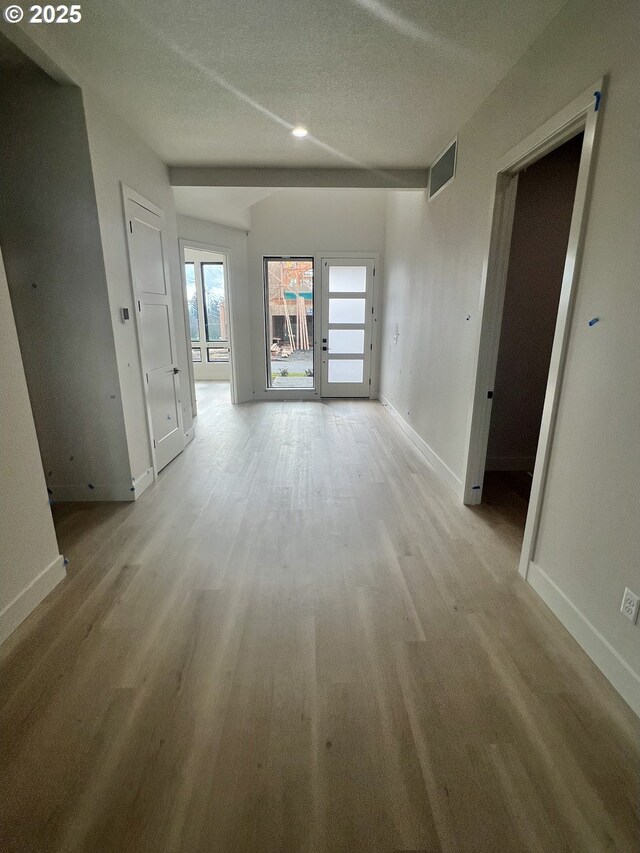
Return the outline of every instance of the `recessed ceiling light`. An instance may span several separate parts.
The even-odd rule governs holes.
[[[305,127],[301,126],[296,126],[291,130],[291,134],[298,138],[303,138],[308,135],[308,131]]]

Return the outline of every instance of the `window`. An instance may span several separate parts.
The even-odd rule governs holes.
[[[213,263],[201,263],[206,342],[228,341],[228,336],[224,281],[224,269],[222,263],[217,262]]]
[[[312,258],[264,258],[266,332],[267,388],[314,389],[314,270]]]
[[[191,342],[200,342],[198,306],[197,292],[195,278],[195,264],[188,261],[185,265],[186,291]]]
[[[225,363],[229,362],[230,350],[228,346],[207,346],[207,361],[211,363]]]
[[[197,363],[198,362],[202,362],[202,354],[201,347],[192,347],[192,361]]]

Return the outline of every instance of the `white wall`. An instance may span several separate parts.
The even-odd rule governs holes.
[[[568,241],[582,146],[582,133],[519,174],[494,388],[487,456],[487,470],[522,470],[532,472],[537,449]]]
[[[341,252],[353,252],[365,255],[383,251],[384,241],[385,190],[328,189],[293,189],[280,191],[251,207],[251,227],[248,244],[248,258],[254,399],[276,397],[283,392],[265,391],[265,330],[264,307],[263,256],[272,255],[316,256],[322,253]],[[377,283],[382,283],[382,276],[377,275]]]
[[[0,641],[1,643],[64,576],[63,557],[59,555],[21,357],[2,258],[0,253],[0,385],[2,392],[0,411],[0,554]]]
[[[231,318],[233,355],[236,374],[236,391],[238,403],[245,402],[253,398],[251,346],[247,260],[247,232],[190,217],[179,215],[178,220],[178,234],[181,239],[199,244],[205,244],[223,250],[229,259],[228,270],[228,288],[231,304]]]
[[[422,194],[390,193],[387,210],[386,289],[382,377],[382,392],[458,478],[462,477],[478,337],[478,303],[483,261],[489,241],[489,204],[498,159],[601,76],[610,72],[610,86],[604,100],[602,133],[586,234],[586,242],[535,560],[541,571],[535,586],[639,713],[640,709],[640,630],[618,612],[625,585],[640,593],[640,529],[636,496],[640,473],[638,438],[640,431],[640,337],[637,324],[640,311],[638,223],[640,219],[640,160],[636,143],[640,135],[640,18],[635,0],[615,0],[605,7],[595,0],[570,0],[459,134],[458,169],[454,183],[430,204]],[[591,329],[586,322],[595,315],[602,321]],[[398,344],[392,343],[397,324]]]
[[[142,367],[138,351],[134,323],[121,323],[120,307],[128,307],[133,317],[133,302],[121,189],[122,182],[162,209],[165,216],[169,269],[179,367],[184,377],[188,377],[188,360],[175,208],[167,168],[152,150],[136,137],[99,96],[86,87],[83,91],[89,143],[103,248],[109,298],[132,475],[134,481],[143,477],[152,464],[145,409]],[[185,434],[193,427],[193,420],[188,382],[181,384],[181,402]]]
[[[113,334],[109,320],[109,304],[81,90],[49,81],[21,83],[5,76],[0,98],[0,235],[12,302],[47,481],[54,500],[129,499],[131,482]]]

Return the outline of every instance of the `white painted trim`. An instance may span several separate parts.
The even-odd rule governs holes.
[[[601,79],[507,153],[497,164],[495,194],[492,203],[492,227],[481,287],[481,321],[477,355],[475,388],[468,425],[463,499],[466,504],[479,504],[481,499],[491,412],[486,392],[493,389],[510,246],[510,236],[515,206],[514,176],[523,168],[551,151],[583,129],[584,135],[569,238],[535,466],[520,563],[519,572],[525,577],[534,554],[555,422],[559,400],[581,258],[590,186],[595,156],[596,134],[604,98],[596,111],[595,92],[603,93],[605,80]]]
[[[155,478],[153,467],[150,467],[142,474],[133,480],[133,484],[134,492],[133,490],[134,499],[138,499],[143,493],[153,482]]]
[[[539,565],[532,561],[528,565],[527,580],[555,615],[637,715],[640,715],[640,675],[633,670],[627,662],[592,624],[544,571]]]
[[[519,471],[532,472],[535,464],[535,456],[528,457],[526,456],[510,457],[487,457],[485,471]]]
[[[603,108],[604,79],[590,87],[591,100],[585,108],[584,135],[563,277],[543,411],[533,479],[519,568],[520,574],[526,578],[530,562],[534,559],[536,543],[542,509],[563,377],[581,263],[595,156],[599,121]],[[595,91],[601,92],[599,110],[595,111],[593,98]],[[566,139],[568,119],[562,129]],[[582,95],[583,103],[588,100],[588,91]],[[551,139],[545,145],[553,147]]]
[[[425,458],[432,468],[455,494],[457,498],[462,498],[462,482],[438,455],[403,418],[384,396],[380,395],[380,402],[385,408],[393,419]]]
[[[0,643],[4,642],[7,638],[27,617],[36,607],[55,587],[66,575],[63,555],[58,555],[51,563],[34,578],[28,586],[24,589],[8,604],[0,612]]]
[[[185,432],[185,445],[191,442],[195,437],[195,425],[193,425],[190,429]]]
[[[238,384],[235,339],[235,320],[233,288],[232,284],[235,280],[235,267],[231,248],[224,246],[205,243],[184,238],[179,238],[179,246],[181,269],[181,280],[187,339],[190,381],[190,386],[192,397],[192,407],[193,415],[197,416],[197,404],[196,400],[194,366],[191,357],[190,332],[186,299],[185,252],[187,248],[219,254],[224,256],[225,273],[224,277],[225,289],[225,298],[228,308],[229,328],[230,366],[230,392],[232,404],[236,404],[238,399],[237,390]],[[205,343],[202,348],[207,348]]]
[[[118,502],[135,501],[135,485],[131,482],[126,483],[108,483],[104,484],[92,483],[93,488],[89,488],[89,484],[75,484],[61,485],[49,484],[48,488],[51,490],[51,498],[53,502],[99,501]]]

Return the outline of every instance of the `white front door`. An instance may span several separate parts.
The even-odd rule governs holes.
[[[352,259],[322,258],[322,350],[321,393],[323,397],[369,397],[371,389],[371,366],[373,298],[375,263],[372,258]]]
[[[184,449],[184,436],[180,398],[180,391],[170,286],[166,257],[166,242],[162,211],[149,209],[125,194],[125,204],[130,260],[135,300],[149,421],[154,451],[156,474]]]

